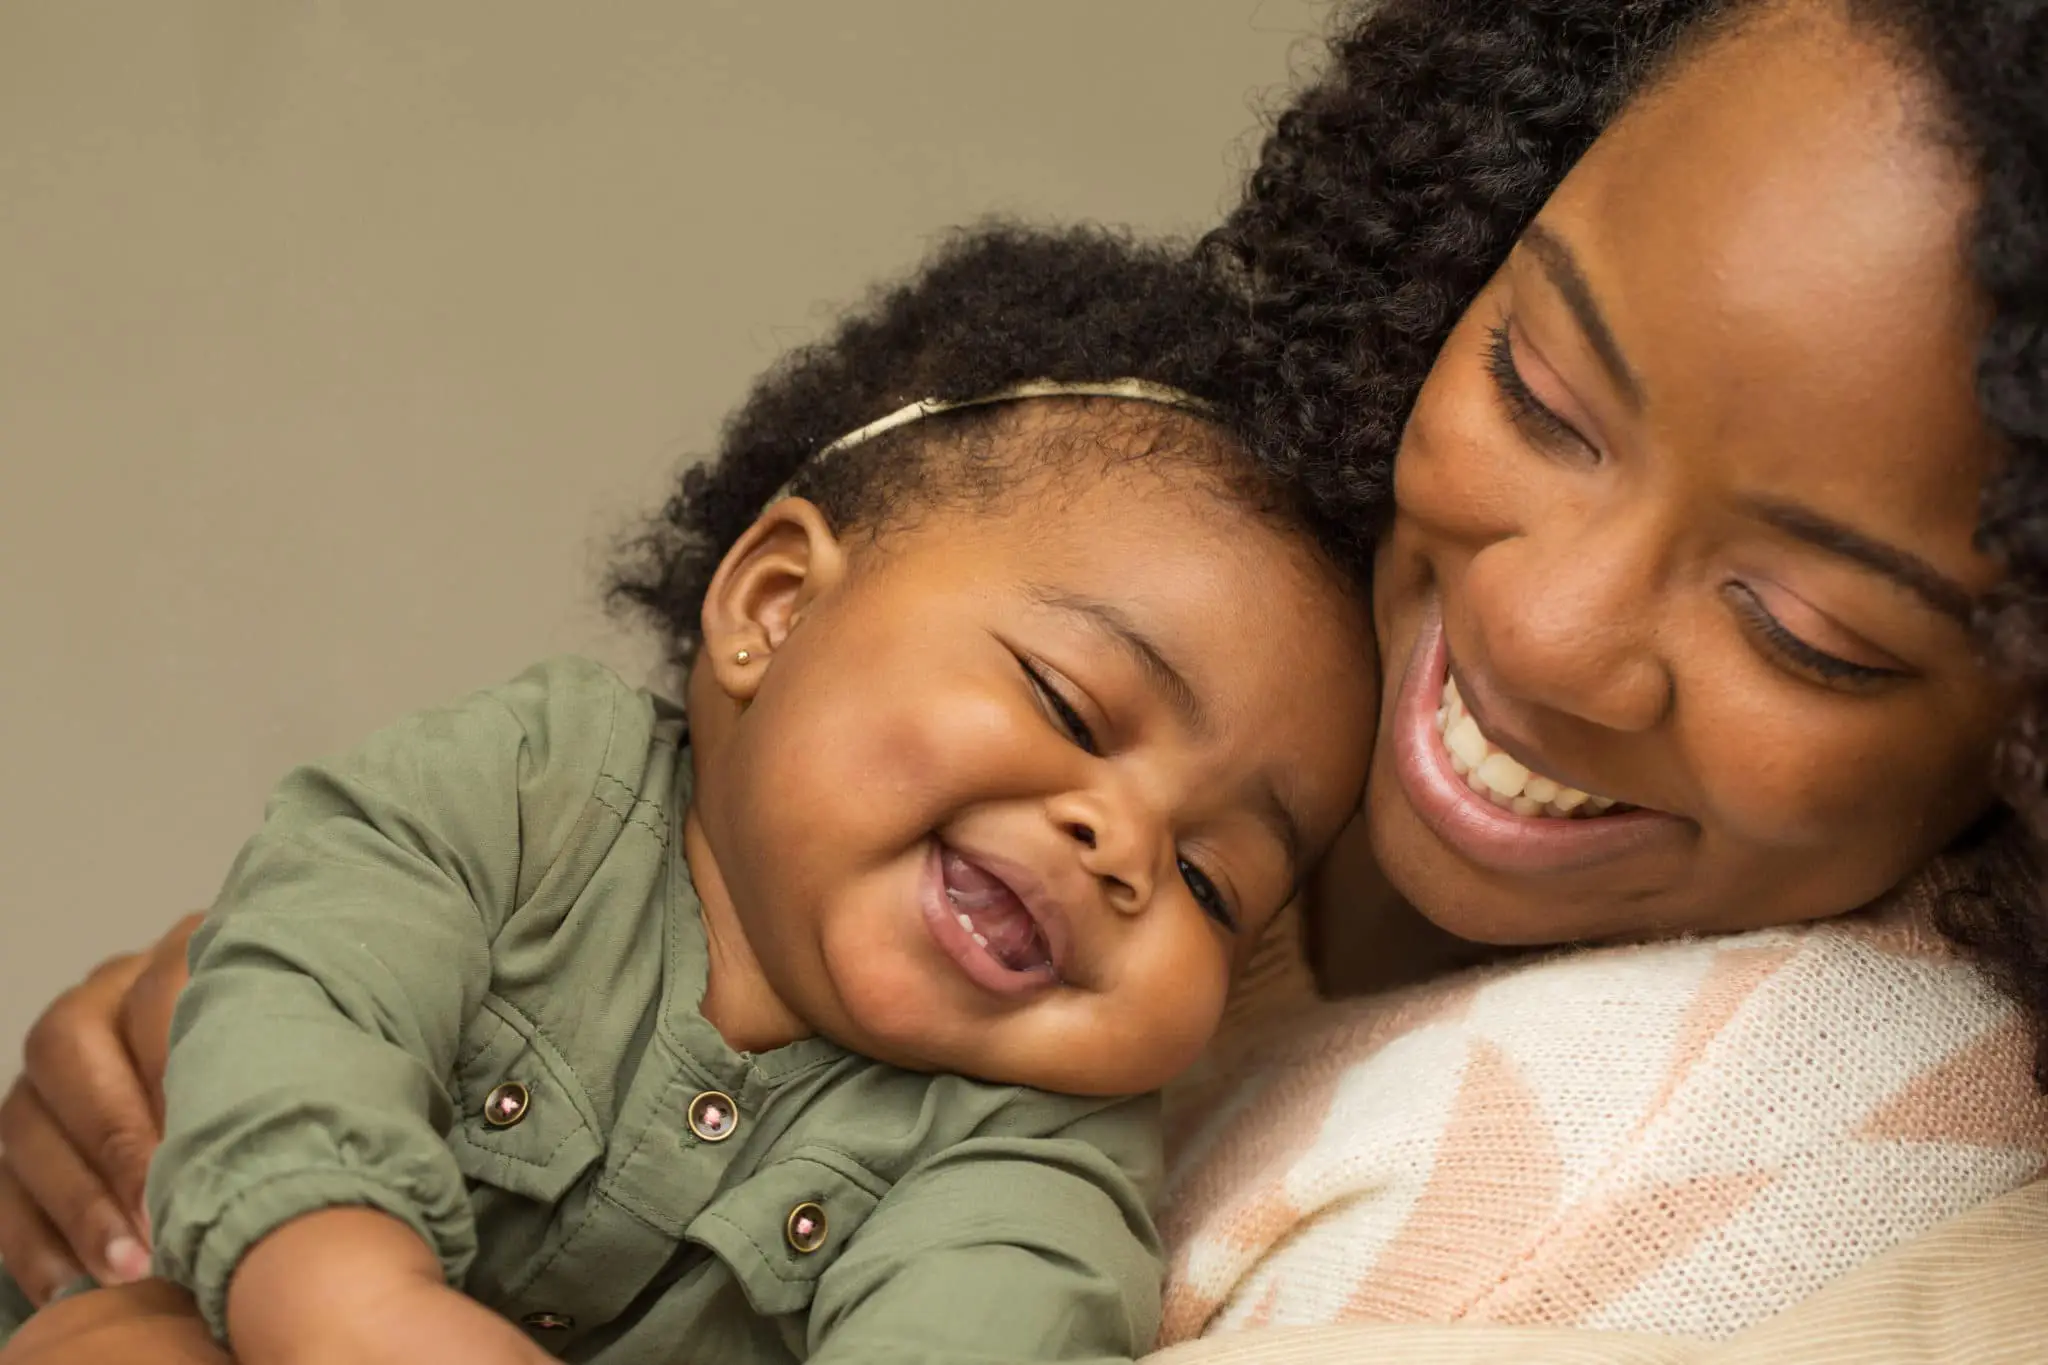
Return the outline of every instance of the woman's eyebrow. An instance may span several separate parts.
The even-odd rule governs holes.
[[[1529,250],[1576,319],[1597,357],[1630,409],[1639,411],[1643,404],[1643,386],[1621,350],[1570,245],[1539,222],[1532,222],[1524,231],[1519,244]]]
[[[1882,575],[1907,590],[1940,613],[1966,625],[1970,623],[1974,599],[1969,591],[1916,555],[1849,528],[1805,506],[1766,498],[1744,497],[1741,503],[1752,516],[1796,539]]]

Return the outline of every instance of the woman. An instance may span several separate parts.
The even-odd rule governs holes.
[[[1328,516],[1377,542],[1376,608],[1387,677],[1363,836],[1399,897],[1456,940],[1508,944],[1739,929],[1840,915],[1905,882],[1961,839],[2018,839],[2043,810],[2039,604],[2048,581],[2048,56],[2048,8],[2038,0],[1734,3],[1671,0],[1394,0],[1358,18],[1338,45],[1336,70],[1282,118],[1242,208],[1212,243],[1252,292],[1256,327],[1239,379]],[[179,951],[171,939],[152,960],[111,963],[49,1016],[5,1113],[0,1252],[31,1285],[129,1268],[149,1114],[113,1022],[152,1076]],[[1947,907],[1955,929],[2038,1011],[2048,1007],[2048,938],[2031,883],[2015,878]],[[1350,924],[1412,942],[1399,920],[1339,886],[1324,900],[1325,967]],[[71,1322],[171,1348],[177,1320],[138,1300],[129,1319],[79,1303]],[[1432,1346],[1402,1338],[1403,1358],[1479,1358],[1480,1337]],[[1539,1360],[1543,1344],[1519,1337],[1491,1358]]]

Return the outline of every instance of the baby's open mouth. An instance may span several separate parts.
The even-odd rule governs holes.
[[[942,849],[940,868],[947,900],[960,926],[1005,969],[1016,972],[1048,971],[1054,966],[1050,946],[1034,917],[1004,881],[949,847]]]

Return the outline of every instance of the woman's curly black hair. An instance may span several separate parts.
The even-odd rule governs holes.
[[[1350,552],[1363,555],[1390,513],[1392,468],[1405,420],[1450,330],[1569,168],[1659,65],[1770,0],[1380,0],[1343,24],[1326,73],[1276,120],[1239,208],[1202,244],[1206,256],[1235,277],[1249,297],[1250,328],[1226,360],[1226,376],[1249,413],[1253,443],[1307,490],[1328,526],[1350,526]],[[1975,275],[1990,307],[1976,375],[1981,408],[2004,452],[1982,495],[1978,542],[2005,567],[2006,583],[1980,610],[1977,623],[1993,659],[2018,681],[2020,702],[1996,759],[2001,793],[2036,848],[2048,847],[2048,0],[1846,0],[1851,18],[1889,40],[1938,87],[1956,146],[1972,161],[1982,192],[1971,241]],[[1948,899],[1945,928],[1975,951],[2040,1020],[2048,1020],[2048,916],[2036,874]],[[2048,1038],[2036,1071],[2048,1085]]]
[[[1019,459],[1036,462],[1059,456],[1043,442],[1027,452],[981,438],[1005,420],[1001,408],[983,407],[929,417],[818,463],[811,456],[834,440],[919,399],[967,400],[1032,380],[1095,381],[1136,378],[1180,390],[1213,406],[1202,436],[1157,408],[1121,419],[1149,424],[1132,458],[1179,460],[1217,492],[1311,535],[1294,498],[1232,439],[1214,439],[1236,425],[1219,363],[1242,324],[1242,301],[1182,244],[1146,243],[1103,228],[1035,229],[997,221],[949,238],[910,278],[877,292],[824,339],[790,354],[759,381],[725,426],[715,458],[685,469],[671,498],[613,565],[609,593],[612,604],[648,619],[663,634],[672,664],[687,665],[695,653],[704,594],[721,558],[784,485],[817,503],[835,529],[878,528],[940,497],[999,497]]]

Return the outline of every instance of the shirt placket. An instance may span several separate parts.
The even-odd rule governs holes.
[[[516,1316],[539,1344],[557,1355],[569,1350],[588,1332],[618,1319],[679,1251],[683,1229],[728,1182],[728,1170],[743,1158],[747,1121],[742,1084],[713,1077],[666,1038],[654,1038],[613,1133],[613,1144],[581,1217],[528,1283],[515,1289]]]

